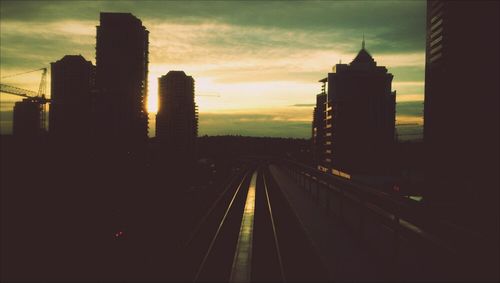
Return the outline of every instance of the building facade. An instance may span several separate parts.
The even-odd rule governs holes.
[[[44,127],[43,122],[43,109],[44,105],[39,99],[33,98],[25,98],[21,101],[19,101],[14,104],[13,115],[13,135],[16,137],[25,139],[34,138],[40,136],[43,132]]]
[[[187,76],[183,71],[170,71],[165,75],[158,79],[159,100],[159,108],[156,117],[156,136],[159,141],[173,151],[183,154],[194,154],[196,141],[198,130],[198,124],[197,107],[194,99],[195,93],[195,87],[194,80],[191,76]]]
[[[96,87],[97,91],[96,104],[96,134],[100,137],[104,137],[129,143],[146,141],[148,131],[148,116],[145,101],[148,89],[147,79],[148,75],[148,57],[149,33],[140,20],[129,13],[100,13],[100,24],[97,28],[96,61]]]
[[[391,152],[395,141],[395,101],[396,93],[392,91],[391,86],[393,77],[384,66],[378,66],[372,57],[365,48],[363,40],[362,48],[350,64],[336,64],[332,71],[324,81],[328,86],[325,109],[324,141],[322,162],[318,165],[320,170],[338,175],[353,174],[368,175],[385,173],[389,165]]]
[[[91,107],[92,91],[94,87],[95,73],[95,68],[93,64],[80,55],[67,55],[55,62],[51,63],[51,100],[49,120],[49,131],[50,135],[57,138],[72,139],[88,138],[91,133]]]
[[[494,198],[498,209],[498,195],[499,185],[498,181],[499,105],[499,87],[498,83],[499,73],[499,1],[427,1],[426,74],[425,79],[424,128],[424,141],[427,152],[427,163],[429,183],[428,199],[449,202],[471,202],[476,199],[481,209]]]
[[[325,121],[326,107],[326,100],[327,96],[326,91],[326,84],[327,78],[319,81],[324,83],[323,84],[321,93],[316,95],[316,105],[313,111],[312,134],[312,144],[313,162],[316,164],[322,165],[322,168],[325,167],[324,160],[325,127],[326,123]]]

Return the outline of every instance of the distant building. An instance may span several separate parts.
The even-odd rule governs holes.
[[[49,132],[51,136],[68,139],[87,137],[90,135],[91,107],[91,93],[94,86],[95,68],[92,63],[80,55],[66,55],[61,60],[51,63],[51,100],[49,120]]]
[[[98,93],[96,98],[97,114],[96,128],[98,136],[116,139],[121,143],[133,143],[147,140],[148,126],[147,110],[145,103],[148,87],[147,83],[148,73],[148,43],[149,33],[138,18],[129,13],[100,13],[100,24],[97,28],[96,63],[96,84]]]
[[[43,124],[43,104],[36,98],[26,98],[21,101],[15,103],[13,111],[13,135],[20,138],[31,138],[36,137],[42,134],[44,129]]]
[[[389,165],[391,150],[395,141],[395,93],[390,89],[393,77],[384,66],[378,66],[372,57],[365,48],[363,39],[362,49],[350,64],[336,64],[326,80],[320,82],[327,82],[328,86],[325,109],[324,150],[322,162],[318,166],[320,170],[332,173],[337,175],[341,172],[353,173],[362,175],[383,174]]]
[[[327,96],[326,91],[326,84],[327,78],[319,81],[323,83],[322,92],[316,96],[316,106],[313,111],[312,136],[312,146],[313,160],[316,164],[320,164],[325,166],[324,161],[324,157],[325,149],[324,151],[325,135],[325,129],[326,121],[325,123],[326,100]]]
[[[160,143],[166,145],[172,150],[177,153],[183,154],[194,154],[196,140],[198,129],[198,122],[197,109],[194,98],[195,93],[194,80],[191,76],[187,76],[183,71],[170,71],[165,75],[158,79],[159,101],[159,108],[156,117],[156,136]]]
[[[451,202],[466,202],[469,210],[486,209],[496,206],[496,211],[487,212],[498,216],[496,221],[498,230],[499,153],[498,149],[499,137],[499,1],[427,1],[426,71],[425,83],[424,124],[424,141],[428,154],[427,172],[430,182],[427,195],[428,200]],[[496,202],[490,206],[485,204],[492,201]],[[475,206],[471,206],[473,202],[477,202]]]

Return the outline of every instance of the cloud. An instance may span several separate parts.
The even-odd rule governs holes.
[[[282,121],[289,121],[308,122],[312,122],[312,110],[305,107],[297,107],[299,108],[293,107],[263,107],[255,108],[237,109],[214,111],[201,111],[199,115],[209,115],[213,114],[222,115],[234,115],[244,117],[258,117],[262,118],[267,116],[269,120]]]
[[[310,138],[311,124],[309,121],[302,121],[286,119],[282,117],[276,116],[269,114],[248,114],[226,113],[222,114],[216,113],[205,113],[200,115],[199,126],[200,126],[199,135],[233,135],[256,136],[281,137],[302,138]]]
[[[393,80],[392,89],[396,91],[396,98],[398,102],[406,100],[423,100],[424,88],[424,81],[398,81],[396,78]]]
[[[292,2],[278,1],[125,1],[5,1],[1,2],[1,17],[6,20],[39,21],[56,21],[75,18],[91,20],[96,18],[96,14],[101,11],[129,11],[144,19],[167,20],[185,23],[196,23],[203,20],[217,21],[233,25],[243,26],[284,28],[317,32],[321,31],[344,30],[357,31],[351,36],[359,38],[364,30],[368,40],[374,31],[384,35],[385,41],[393,41],[401,44],[408,41],[403,39],[415,37],[418,31],[422,37],[422,30],[425,25],[425,17],[421,17],[425,12],[425,1],[311,1],[296,1]]]
[[[397,102],[396,107],[396,130],[399,140],[405,141],[414,140],[419,140],[423,139],[423,127],[424,123],[423,116],[423,100],[417,100],[413,101],[407,101]]]
[[[13,110],[12,108],[8,109],[3,109],[3,102],[2,104],[2,108],[0,111],[0,134],[4,135],[11,134],[12,134]]]
[[[202,115],[237,115],[223,112],[229,110],[252,109],[250,114],[271,116],[259,116],[260,121],[250,117],[239,117],[252,134],[259,129],[268,134],[269,128],[284,134],[281,123],[289,123],[297,131],[296,135],[310,135],[304,126],[311,117],[311,106],[320,90],[318,80],[324,77],[339,60],[349,63],[360,49],[361,36],[365,34],[367,48],[379,65],[385,65],[394,76],[393,88],[398,92],[398,102],[418,99],[423,94],[425,35],[425,1],[399,2],[395,1],[146,1],[17,1],[1,0],[0,5],[0,55],[2,76],[47,66],[67,54],[81,54],[88,60],[95,61],[95,26],[99,24],[99,11],[130,12],[139,18],[150,32],[150,94],[156,96],[155,80],[170,70],[183,70],[195,77],[197,93],[219,93],[219,98],[196,97]],[[34,73],[23,77],[5,79],[1,82],[37,90],[41,74]],[[219,121],[223,124],[206,129],[224,131],[224,122],[231,130],[239,120]],[[399,111],[415,114],[410,106],[398,106]],[[272,108],[291,108],[278,115],[274,115]],[[305,109],[304,113],[293,113],[290,109]],[[7,99],[2,95],[1,101]]]
[[[404,126],[406,127],[400,126],[402,127],[397,127],[396,131],[398,140],[401,141],[409,141],[422,140],[423,138],[423,127],[419,126],[411,127],[413,126]]]
[[[277,29],[292,31],[305,31],[305,33],[330,35],[330,42],[340,45],[346,42],[360,42],[362,34],[366,35],[367,44],[370,50],[380,53],[398,50],[413,51],[423,49],[425,37],[425,1],[353,1],[295,1],[291,2],[277,1],[143,1],[139,2],[127,1],[1,1],[1,18],[5,21],[17,20],[25,22],[54,22],[77,19],[97,21],[99,11],[131,12],[147,23],[151,21],[172,22],[184,24],[198,24],[202,22],[215,22],[244,28]],[[342,41],[337,40],[335,33],[342,34]],[[311,45],[317,44],[310,41]]]
[[[13,97],[17,99],[13,100],[4,100],[0,101],[0,113],[9,112],[9,111],[12,112],[15,102],[18,101],[22,100],[22,97],[18,97],[17,96]],[[5,94],[2,94],[2,98],[3,96]],[[5,116],[0,116],[3,117]]]
[[[0,96],[0,134],[10,134],[12,133],[13,113],[13,108],[16,101],[18,101],[22,100],[22,97],[7,95],[6,96],[3,92]]]
[[[407,116],[419,117],[420,120],[423,116],[423,101],[405,101],[401,102],[396,103],[396,112],[398,117]]]
[[[399,81],[397,82],[393,82],[393,86],[398,87],[410,86],[417,87],[424,87],[424,81]]]
[[[23,22],[18,20],[6,21],[2,20],[0,34],[1,43],[0,48],[0,58],[2,63],[0,69],[3,76],[14,74],[43,67],[49,67],[49,63],[56,61],[68,54],[81,54],[88,60],[93,61],[95,40],[95,26],[97,22],[91,21],[68,20],[57,22]],[[2,79],[2,83],[12,84],[19,87],[30,89],[37,89],[40,82],[40,73],[32,73],[25,75],[6,79]],[[50,86],[50,76],[47,84]]]
[[[396,97],[396,103],[411,102],[418,102],[423,103],[424,99],[424,95],[422,94],[413,94],[409,93],[401,94],[398,93]]]

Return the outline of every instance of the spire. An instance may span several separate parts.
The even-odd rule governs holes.
[[[351,63],[351,65],[358,65],[372,66],[376,66],[376,63],[373,58],[368,52],[365,48],[365,36],[363,32],[362,45],[362,47],[358,54],[357,55]]]

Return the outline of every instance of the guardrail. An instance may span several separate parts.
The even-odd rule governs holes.
[[[348,226],[362,242],[367,244],[379,254],[394,264],[395,272],[399,274],[399,278],[403,278],[406,273],[421,273],[422,279],[431,279],[435,280],[444,279],[453,280],[482,278],[492,274],[491,267],[486,263],[481,262],[491,257],[484,256],[491,252],[478,235],[445,222],[432,215],[424,208],[396,194],[389,194],[359,183],[323,172],[303,164],[290,160],[277,161],[296,182],[308,192],[325,212]]]

